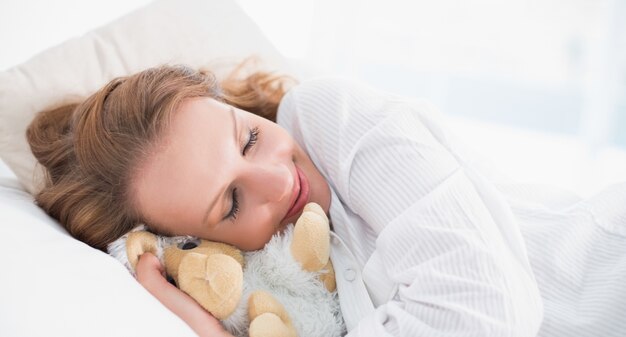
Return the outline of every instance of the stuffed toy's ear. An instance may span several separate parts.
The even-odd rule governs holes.
[[[330,227],[328,218],[322,208],[318,204],[311,202],[306,205],[302,214],[295,224],[291,251],[294,259],[299,262],[304,270],[309,271],[318,271],[322,272],[320,278],[329,292],[333,292],[336,288],[335,274],[330,257]]]
[[[108,253],[122,263],[129,271],[134,276],[136,276],[135,270],[136,264],[142,253],[150,252],[157,256],[161,261],[163,253],[162,244],[160,238],[154,234],[146,231],[146,226],[142,224],[140,225],[107,246]]]
[[[297,221],[294,230],[294,234],[291,249],[292,254],[296,260],[301,264],[304,270],[309,271],[317,271],[326,266],[329,260],[330,248],[329,220],[320,206],[315,203],[308,203],[304,208],[303,213]]]

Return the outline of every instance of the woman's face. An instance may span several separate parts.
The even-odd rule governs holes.
[[[327,213],[330,205],[330,192],[328,184],[305,152],[282,127],[266,119],[209,98],[194,98],[184,102],[173,116],[163,143],[140,165],[132,185],[132,197],[150,228],[168,235],[190,235],[234,245],[244,250],[254,250],[262,248],[272,235],[290,223],[294,223],[302,212],[301,206],[306,202],[318,202]]]

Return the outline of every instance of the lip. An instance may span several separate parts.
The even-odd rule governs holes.
[[[310,189],[308,179],[302,170],[297,166],[295,166],[296,170],[295,180],[293,192],[291,200],[291,205],[285,216],[282,221],[284,221],[289,218],[300,212],[304,207],[308,201]]]

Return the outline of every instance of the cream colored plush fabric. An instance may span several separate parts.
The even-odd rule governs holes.
[[[0,156],[15,173],[25,189],[31,193],[39,189],[41,178],[40,168],[35,171],[36,161],[30,152],[25,137],[26,127],[38,111],[75,97],[85,97],[115,77],[130,74],[151,66],[167,63],[184,63],[193,66],[208,66],[223,75],[238,61],[252,54],[260,56],[270,69],[287,70],[286,62],[253,22],[233,0],[159,0],[96,30],[45,51],[22,64],[0,74]]]

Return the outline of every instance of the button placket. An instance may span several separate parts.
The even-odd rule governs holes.
[[[356,278],[356,272],[355,270],[351,268],[347,268],[344,273],[344,277],[347,281],[351,282],[355,280]]]
[[[342,311],[348,330],[355,328],[360,320],[374,312],[374,307],[356,264],[356,260],[353,255],[339,236],[331,231],[331,243],[334,247],[331,250],[331,255],[335,268],[337,284]]]

